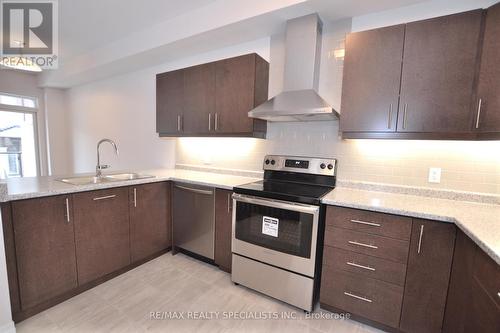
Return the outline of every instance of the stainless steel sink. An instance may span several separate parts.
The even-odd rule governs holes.
[[[57,179],[62,182],[74,185],[86,185],[103,183],[112,182],[132,180],[145,179],[150,178],[154,178],[155,176],[136,173],[121,173],[117,174],[104,175],[100,177],[90,176],[72,177],[60,179]]]
[[[118,181],[133,180],[150,178],[154,178],[154,176],[150,175],[141,174],[135,173],[119,173],[121,174],[116,174],[106,175],[102,177],[106,179],[109,181]]]

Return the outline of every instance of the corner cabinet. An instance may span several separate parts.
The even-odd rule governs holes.
[[[247,112],[267,100],[268,96],[268,86],[269,64],[256,53],[236,57],[190,67],[156,75],[156,113],[157,131],[160,136],[167,137],[196,136],[218,136],[251,137],[265,138],[267,126],[265,121],[249,118]]]
[[[431,139],[489,139],[500,138],[500,102],[497,95],[500,85],[500,71],[496,63],[500,53],[500,43],[497,38],[500,31],[500,4],[485,10],[476,10],[390,27],[354,33],[347,36],[340,123],[343,138]]]

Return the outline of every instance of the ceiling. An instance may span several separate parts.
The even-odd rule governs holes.
[[[65,0],[59,2],[60,55],[63,62],[68,59],[91,50],[105,45],[122,38],[134,32],[142,30],[161,22],[186,13],[200,7],[205,6],[218,0],[148,0],[134,1],[112,0]],[[356,16],[423,1],[422,0],[308,0],[305,5],[319,13],[324,20],[336,20],[342,18]]]
[[[137,1],[126,0],[59,0],[59,69],[44,71],[40,77],[40,86],[68,87],[162,63],[197,54],[270,36],[284,29],[284,22],[288,19],[315,12],[319,13],[324,21],[332,21],[400,7],[420,2],[424,0],[227,0],[145,0]]]
[[[60,56],[64,60],[124,37],[133,32],[141,30],[161,22],[183,14],[201,6],[204,6],[217,0],[142,0],[138,1],[110,0],[64,0],[59,2],[59,40]]]

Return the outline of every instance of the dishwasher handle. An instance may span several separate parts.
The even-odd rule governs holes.
[[[193,192],[198,194],[207,195],[213,195],[213,191],[209,190],[204,190],[192,188],[187,187],[178,185],[174,185],[174,187],[175,187],[182,190]]]

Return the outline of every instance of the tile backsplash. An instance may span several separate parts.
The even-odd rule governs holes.
[[[232,138],[177,138],[176,163],[181,164],[203,165],[218,168],[258,171],[262,169],[263,157],[267,154],[279,154],[305,156],[333,157],[338,159],[338,179],[348,181],[374,182],[389,184],[500,194],[500,141],[471,142],[467,141],[420,141],[398,140],[341,140],[338,134],[338,122],[316,122],[300,123],[268,123],[268,139]],[[441,183],[428,183],[428,174],[431,167],[442,168]]]

